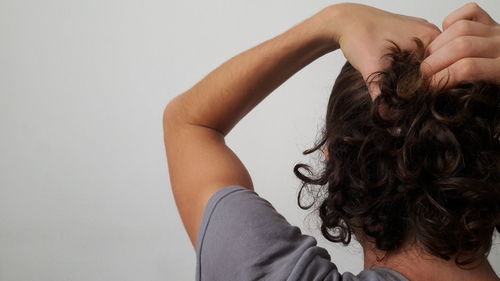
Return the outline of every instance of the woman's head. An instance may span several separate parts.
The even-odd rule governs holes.
[[[322,163],[322,170],[315,176],[307,164],[297,164],[293,171],[303,182],[298,199],[300,208],[308,209],[315,205],[322,222],[321,232],[329,241],[349,244],[352,234],[356,233],[373,242],[380,251],[395,252],[408,243],[422,245],[428,253],[446,260],[453,258],[458,265],[464,266],[484,257],[490,251],[494,229],[500,232],[500,86],[481,82],[460,85],[448,90],[430,88],[428,79],[422,76],[418,69],[424,57],[424,46],[416,39],[417,47],[414,51],[401,50],[394,43],[387,55],[392,64],[385,70],[374,75],[382,93],[372,102],[366,84],[360,73],[347,62],[336,79],[328,104],[325,123],[321,137],[313,148],[306,150],[304,154],[327,149],[329,156]],[[317,204],[301,205],[301,197],[304,187],[312,194]],[[300,172],[301,167],[309,172],[308,176]]]

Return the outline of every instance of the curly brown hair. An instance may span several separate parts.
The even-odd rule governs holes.
[[[500,230],[500,85],[485,82],[465,83],[446,90],[446,83],[438,88],[430,86],[430,80],[422,75],[419,69],[426,51],[421,41],[415,38],[416,50],[402,50],[394,42],[385,56],[391,64],[386,69],[373,74],[380,86],[381,93],[373,102],[361,74],[346,61],[334,84],[327,107],[326,118],[321,137],[312,148],[304,151],[304,155],[327,148],[330,159],[322,157],[320,173],[316,176],[309,165],[300,163],[294,166],[294,173],[302,182],[298,197],[299,207],[306,210],[315,205],[321,221],[321,232],[328,241],[349,244],[352,234],[361,233],[387,254],[393,253],[407,243],[420,243],[427,252],[444,260],[453,259],[458,266],[463,267],[487,256],[491,248],[494,230]],[[304,187],[315,200],[304,207],[301,202]],[[308,177],[301,172],[301,167],[309,173]]]

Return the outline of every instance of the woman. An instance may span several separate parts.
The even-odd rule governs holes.
[[[379,186],[379,191],[394,185],[400,194],[418,194],[415,184],[420,183],[414,172],[422,170],[417,167],[405,167],[406,174],[399,174],[400,167],[387,165],[385,171],[393,171],[391,179],[398,179],[398,184],[374,171],[357,171],[357,177],[348,176],[337,163],[364,155],[368,163],[379,163],[370,158],[377,147],[359,147],[364,153],[343,153],[346,144],[357,142],[343,137],[345,130],[327,131],[324,140],[315,149],[326,143],[326,172],[317,180],[303,176],[296,167],[296,174],[307,184],[328,185],[320,212],[323,234],[333,242],[349,242],[351,231],[364,246],[365,270],[356,276],[348,272],[340,274],[326,250],[317,246],[314,237],[301,234],[298,228],[289,224],[269,203],[254,192],[251,178],[242,163],[224,142],[224,138],[242,118],[271,92],[296,72],[322,55],[340,48],[348,61],[334,87],[329,105],[330,117],[342,111],[341,117],[350,114],[349,105],[374,111],[365,115],[371,126],[358,122],[356,131],[365,134],[375,133],[378,141],[401,138],[413,141],[412,135],[403,135],[416,132],[404,110],[413,108],[404,101],[418,101],[424,104],[433,98],[429,93],[459,92],[464,95],[486,88],[486,99],[496,100],[490,93],[496,91],[493,84],[499,82],[499,26],[476,4],[468,4],[449,15],[443,23],[444,32],[422,19],[390,13],[364,5],[345,3],[328,7],[284,33],[229,60],[189,90],[171,101],[164,112],[164,135],[171,183],[178,210],[197,254],[197,280],[409,280],[499,280],[484,256],[489,242],[471,238],[477,244],[457,243],[461,248],[453,248],[451,243],[438,243],[428,236],[408,235],[408,231],[418,228],[431,229],[424,221],[417,225],[394,228],[385,235],[391,224],[389,213],[368,211],[382,209],[375,205],[368,207],[361,197],[348,200],[339,195],[339,187],[354,186],[363,189]],[[485,180],[491,199],[498,198],[499,185],[492,182],[498,172],[498,136],[490,132],[491,142],[484,149],[494,149],[488,167],[493,175]],[[429,107],[429,111],[438,108],[434,116],[443,116],[443,122],[458,120],[452,109],[442,111],[454,116],[442,115],[439,107]],[[437,176],[458,172],[459,162],[454,169],[440,169],[454,165],[436,165]],[[491,83],[462,89],[460,83],[477,81]],[[360,120],[351,114],[349,118],[331,117],[339,123]],[[498,217],[499,205],[494,203],[489,207],[490,215]],[[482,228],[481,236],[493,225],[499,227],[498,218]],[[401,49],[393,48],[389,56],[385,56],[388,40]],[[348,93],[365,93],[359,100],[351,99]],[[364,186],[351,184],[354,178],[370,184]],[[425,201],[408,201],[414,205],[399,208],[407,210]],[[379,194],[372,203],[387,202]],[[427,101],[421,101],[417,93],[426,93]],[[462,48],[472,40],[475,48]],[[341,94],[350,101],[342,106]],[[499,109],[495,106],[488,116],[495,115]],[[415,52],[400,51],[415,49],[415,42],[420,43]],[[448,247],[434,249],[431,245],[444,245]],[[449,153],[444,153],[438,160],[447,159]],[[388,163],[387,154],[379,154],[384,157],[383,163]],[[351,178],[348,185],[338,181]],[[353,204],[359,198],[364,205]],[[474,253],[474,265],[468,258]],[[379,76],[370,75],[383,70]],[[402,221],[392,217],[400,226]],[[437,177],[432,173],[425,178]],[[453,229],[453,222],[446,230]],[[463,269],[471,264],[475,267]]]

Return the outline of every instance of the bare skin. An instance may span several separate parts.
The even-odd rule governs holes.
[[[249,173],[238,157],[225,143],[225,137],[241,119],[267,96],[295,73],[316,59],[340,48],[351,64],[366,78],[371,73],[382,69],[385,63],[379,59],[385,53],[388,39],[405,48],[413,46],[412,37],[419,37],[427,47],[441,33],[438,28],[423,19],[394,14],[364,5],[354,4],[338,4],[326,8],[315,15],[282,34],[232,58],[210,73],[201,81],[169,103],[164,112],[164,137],[171,185],[175,201],[185,228],[194,247],[196,247],[200,224],[206,204],[211,196],[226,186],[237,185],[253,190],[253,184]],[[495,281],[499,280],[487,262],[474,270],[466,272],[450,263],[444,263],[435,258],[428,259],[411,248],[391,257],[381,264],[374,259],[378,253],[365,243],[365,268],[376,266],[386,266],[400,272],[412,281],[477,281]],[[498,60],[483,60],[475,62],[479,67],[483,62],[494,71]],[[433,65],[436,72],[438,62],[429,61],[429,65]],[[445,44],[442,48],[450,47],[449,52],[460,52]],[[376,88],[370,91],[372,97],[376,96]],[[441,66],[454,65],[448,60],[449,64],[441,62]],[[482,68],[471,68],[470,75],[476,70]],[[455,14],[454,18],[460,18],[461,14]],[[477,14],[476,19],[485,19]],[[488,42],[497,42],[496,37]],[[496,67],[495,75],[500,73]],[[459,77],[454,75],[455,82]]]
[[[432,76],[432,86],[442,86],[442,82],[448,80],[447,88],[455,86],[461,82],[472,82],[481,80],[500,84],[500,25],[493,20],[490,15],[475,3],[469,3],[447,15],[443,22],[443,32],[434,39],[427,48],[428,56],[421,65],[421,70],[425,75]],[[382,261],[377,261],[377,257],[384,257],[384,252],[376,249],[373,243],[362,242],[364,253],[364,268],[366,269],[376,266],[389,267],[401,273],[411,281],[430,280],[439,281],[443,280],[466,281],[480,280],[485,281],[496,281],[500,280],[486,258],[478,263],[474,269],[465,270],[456,266],[453,260],[446,261],[426,253],[420,246],[407,247]],[[475,43],[471,46],[472,40]]]
[[[164,111],[164,139],[167,156],[170,180],[176,204],[193,246],[195,246],[204,208],[209,198],[221,188],[228,185],[238,185],[253,189],[251,177],[241,161],[225,143],[224,138],[243,117],[273,91],[299,70],[318,58],[340,48],[348,60],[366,77],[373,72],[382,69],[385,63],[380,59],[389,44],[385,39],[390,39],[405,49],[413,46],[412,37],[419,37],[427,46],[439,33],[439,28],[422,19],[391,13],[365,5],[345,3],[330,6],[283,33],[232,58],[214,70],[189,90],[171,100]]]
[[[481,80],[496,83],[500,83],[500,25],[495,22],[488,13],[475,3],[468,3],[450,14],[445,18],[442,25],[444,31],[430,43],[427,49],[429,56],[422,62],[421,70],[425,75],[432,76],[432,85],[437,86],[444,85],[444,82],[449,79],[447,88],[452,87],[461,82],[472,82]]]
[[[426,280],[441,281],[475,281],[479,280],[484,281],[499,281],[500,279],[495,272],[486,258],[474,265],[474,269],[462,269],[455,265],[453,259],[446,261],[426,253],[420,246],[408,246],[380,261],[376,260],[384,257],[385,252],[376,249],[374,243],[364,242],[360,241],[364,251],[364,268],[367,269],[377,266],[390,268],[397,271],[406,277],[409,281],[422,281]]]

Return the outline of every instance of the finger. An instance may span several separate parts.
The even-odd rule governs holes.
[[[478,4],[472,2],[467,4],[456,10],[447,16],[444,20],[442,25],[443,31],[450,27],[454,23],[462,19],[479,22],[485,24],[492,25],[497,23],[490,17],[488,13],[481,8]]]
[[[427,57],[421,64],[420,69],[424,76],[430,76],[444,69],[459,60],[468,57],[496,58],[500,56],[500,51],[497,47],[499,43],[500,37],[486,37],[464,36],[454,39]]]
[[[427,48],[428,54],[432,54],[446,44],[451,41],[458,37],[467,36],[475,36],[484,37],[489,36],[494,34],[491,27],[481,23],[468,20],[459,20],[438,36],[431,42]]]
[[[442,70],[432,77],[431,82],[431,87],[443,88],[448,89],[462,83],[482,81],[493,83],[500,83],[500,78],[497,70],[500,68],[500,58],[469,58],[464,58],[454,63],[447,68]]]

